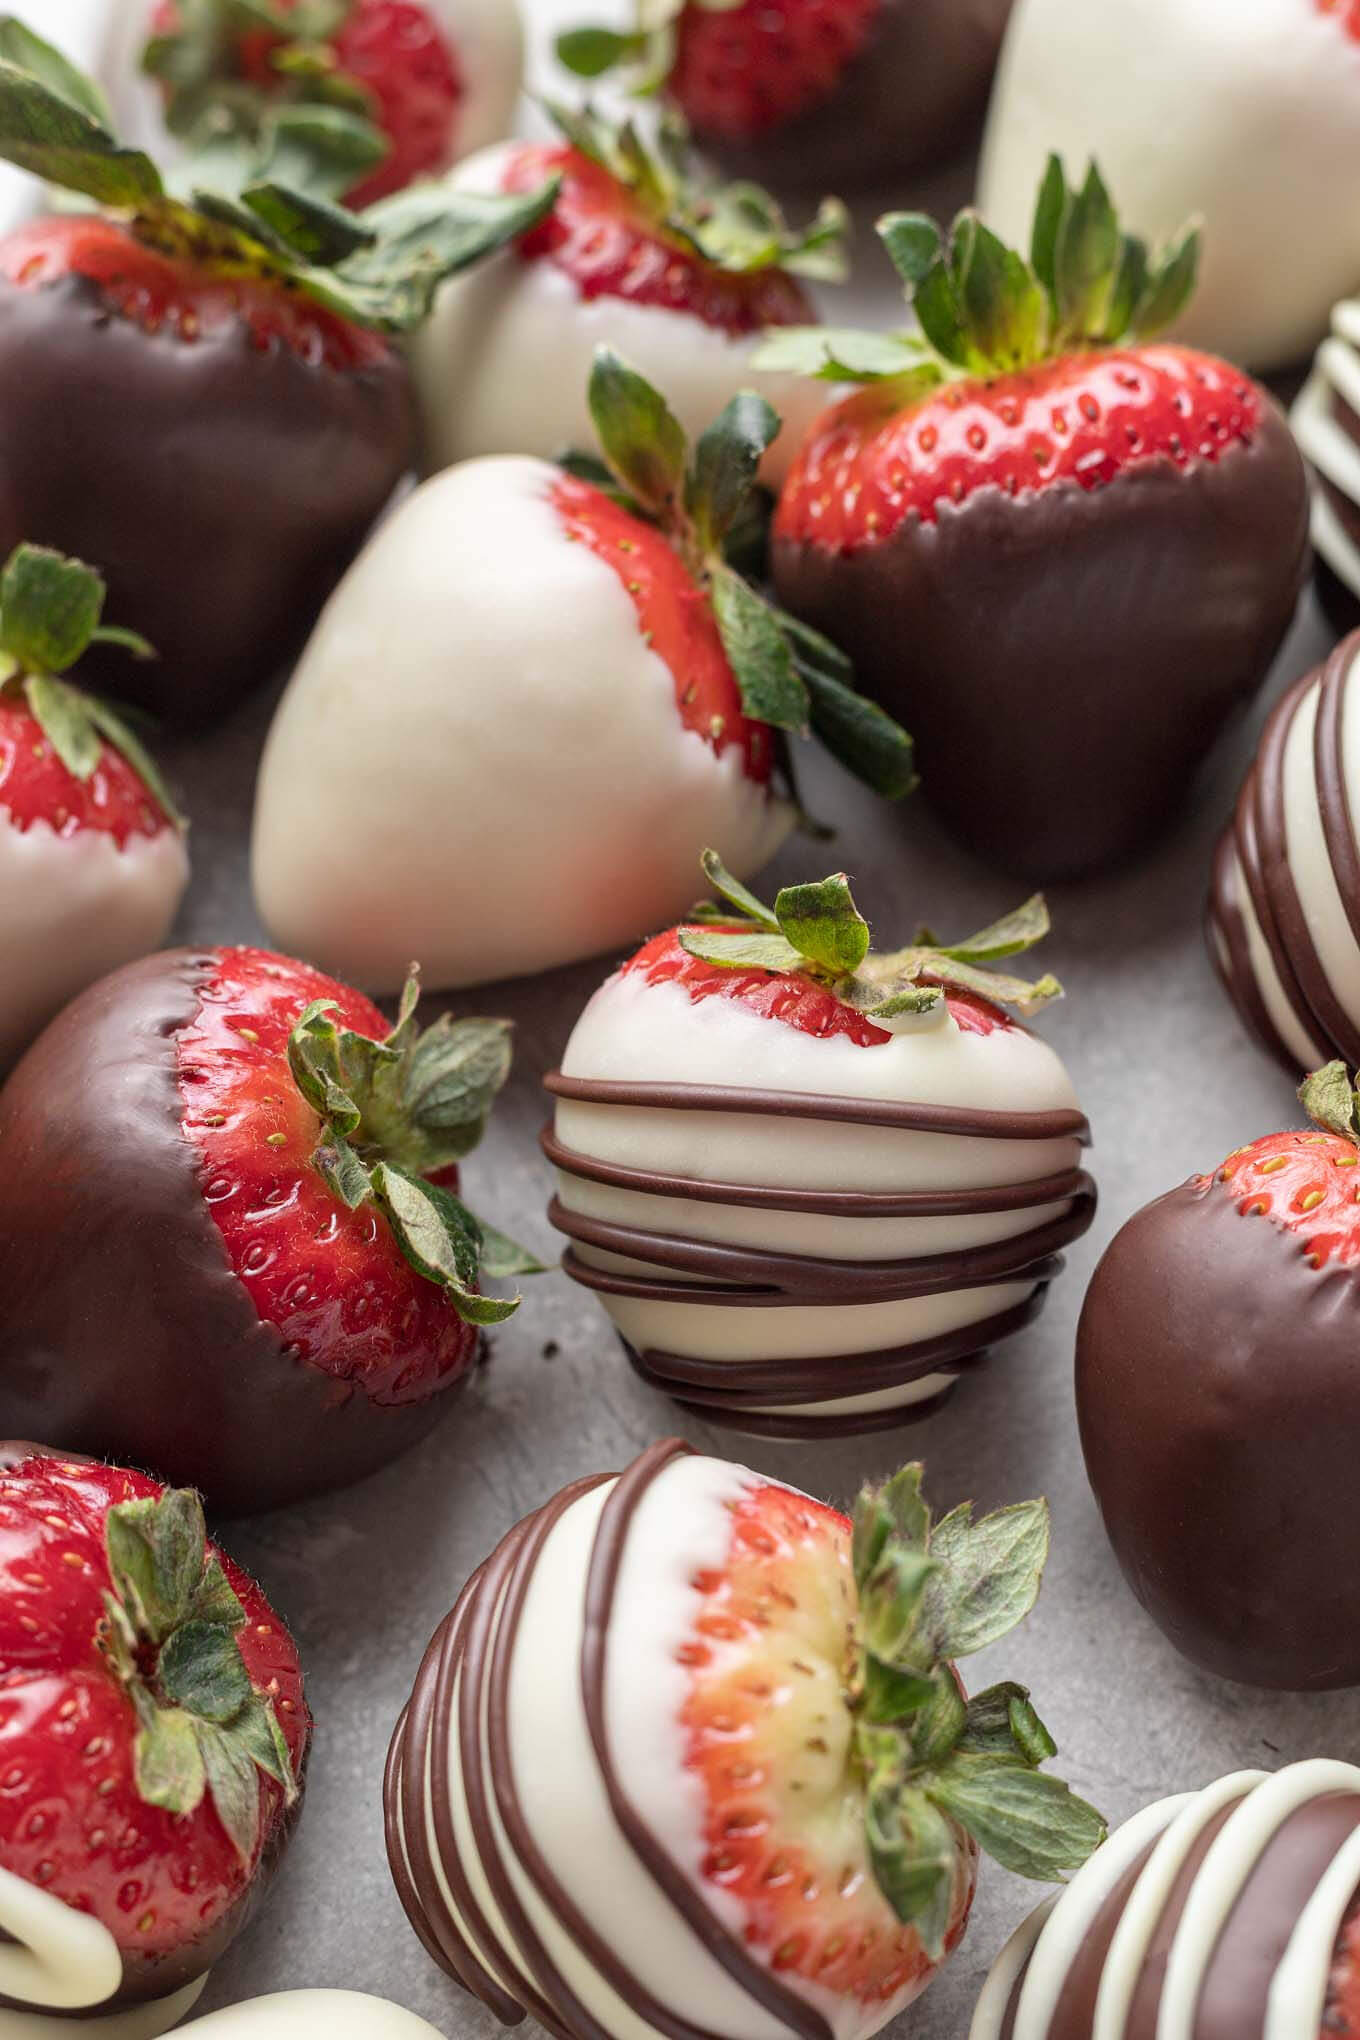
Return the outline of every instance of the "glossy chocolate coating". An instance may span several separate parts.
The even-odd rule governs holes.
[[[743,145],[706,134],[699,137],[731,173],[789,189],[822,192],[868,188],[958,153],[967,145],[980,122],[1013,0],[883,0],[865,45],[847,65],[830,96],[808,112]]]
[[[1253,1686],[1317,1691],[1360,1683],[1360,1483],[1355,1476],[1360,1423],[1360,1276],[1346,1265],[1314,1269],[1295,1238],[1261,1216],[1243,1216],[1230,1184],[1196,1177],[1135,1215],[1116,1237],[1097,1269],[1083,1309],[1077,1342],[1077,1403],[1088,1474],[1118,1559],[1136,1596],[1181,1653],[1212,1672]]]
[[[0,280],[0,387],[10,393],[0,444],[0,557],[21,541],[49,544],[98,566],[109,586],[107,621],[139,631],[158,650],[155,662],[134,662],[124,651],[96,651],[81,667],[90,685],[146,708],[170,726],[208,723],[287,665],[413,458],[415,427],[409,370],[394,349],[384,365],[354,373],[307,365],[283,345],[258,348],[242,323],[189,342],[167,329],[153,334],[108,310],[90,283],[70,278],[34,289]]]
[[[961,839],[1003,868],[1043,880],[1080,876],[1133,852],[1167,820],[1224,724],[1258,690],[1295,609],[1308,558],[1308,502],[1304,468],[1281,411],[1265,399],[1255,441],[1182,471],[1160,460],[1130,469],[1096,493],[1064,480],[1016,500],[988,485],[957,507],[942,503],[934,524],[911,519],[885,540],[844,555],[782,537],[775,545],[776,583],[785,606],[835,640],[855,660],[859,682],[916,736],[923,793]]]
[[[202,1196],[195,1153],[181,1133],[174,1037],[196,1015],[199,988],[215,966],[212,953],[179,949],[141,960],[87,989],[37,1040],[0,1095],[0,1431],[40,1437],[199,1488],[214,1511],[240,1513],[275,1507],[358,1480],[417,1442],[449,1407],[448,1390],[416,1403],[389,1406],[289,1355],[277,1328],[259,1320]]]

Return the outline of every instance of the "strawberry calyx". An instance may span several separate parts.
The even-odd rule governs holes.
[[[630,514],[661,529],[707,597],[748,719],[789,735],[812,735],[872,790],[896,801],[916,786],[913,740],[893,719],[854,688],[852,665],[834,645],[766,600],[732,562],[759,522],[759,468],[782,425],[766,400],[752,392],[739,392],[693,447],[660,392],[609,347],[596,350],[588,401],[604,459],[571,455],[563,463],[569,472],[602,488]]]
[[[139,658],[154,658],[153,648],[134,632],[102,624],[106,587],[101,575],[84,563],[47,548],[21,544],[0,571],[0,699],[9,694],[20,696],[63,765],[80,784],[87,784],[97,771],[104,744],[111,746],[135,772],[171,824],[182,831],[187,827],[154,760],[128,725],[107,703],[62,678],[94,643],[117,644]]]
[[[1309,1075],[1299,1087],[1297,1095],[1309,1117],[1320,1128],[1360,1145],[1360,1095],[1345,1062],[1336,1060]]]
[[[712,14],[728,11],[741,0],[635,0],[636,27],[622,32],[608,27],[588,26],[563,32],[556,38],[556,55],[564,67],[583,79],[594,80],[620,68],[626,72],[629,89],[638,96],[653,96],[665,83],[675,66],[678,49],[677,23],[689,4]]]
[[[473,1326],[493,1326],[511,1317],[522,1299],[482,1296],[478,1280],[543,1272],[536,1257],[475,1217],[452,1191],[429,1179],[451,1169],[479,1144],[493,1103],[511,1071],[510,1022],[444,1015],[422,1032],[415,1023],[420,981],[414,968],[404,989],[396,1026],[382,1042],[335,1024],[336,1001],[316,1000],[301,1013],[289,1040],[288,1058],[294,1081],[323,1124],[313,1163],[348,1211],[372,1203],[381,1210],[405,1259],[417,1273],[443,1290],[460,1317]]]
[[[697,177],[682,126],[671,117],[662,118],[650,147],[632,120],[614,126],[588,105],[573,110],[549,101],[546,108],[569,144],[632,194],[641,214],[655,231],[676,241],[704,262],[733,275],[752,275],[772,268],[821,283],[844,283],[848,274],[849,214],[839,199],[823,199],[814,218],[800,230],[790,227],[775,197],[752,182],[719,183]]]
[[[693,911],[690,924],[678,929],[678,941],[688,954],[717,967],[811,977],[868,1020],[892,1030],[943,1014],[950,988],[977,995],[997,1006],[1014,1006],[1027,1018],[1064,993],[1051,973],[1034,983],[984,966],[1028,951],[1048,934],[1051,924],[1044,896],[1035,895],[1014,912],[957,944],[944,944],[924,928],[913,945],[891,953],[872,952],[870,926],[856,908],[846,874],[837,873],[817,882],[782,888],[771,910],[725,868],[716,852],[707,849],[701,860],[704,876],[727,905],[704,900]]]
[[[209,1794],[223,1827],[247,1868],[253,1864],[261,1836],[260,1775],[280,1786],[286,1806],[294,1803],[300,1790],[273,1700],[253,1687],[238,1640],[248,1618],[217,1556],[209,1550],[201,1499],[186,1488],[117,1505],[108,1511],[105,1534],[111,1587],[102,1594],[105,1616],[97,1641],[105,1662],[125,1690],[138,1718],[133,1765],[137,1790],[144,1803],[181,1815],[191,1815]]]
[[[1195,286],[1201,242],[1200,224],[1193,220],[1154,252],[1145,241],[1125,232],[1094,160],[1081,187],[1069,186],[1061,158],[1050,155],[1037,199],[1029,258],[1005,245],[973,208],[960,211],[947,231],[924,214],[901,212],[882,217],[876,228],[903,283],[921,330],[898,334],[811,327],[783,329],[769,335],[755,357],[756,366],[838,382],[901,384],[903,402],[915,401],[949,381],[1000,376],[1083,351],[1150,339],[1171,325],[1187,304]]]
[[[921,1492],[923,1468],[913,1463],[882,1487],[865,1486],[854,1513],[852,1558],[858,1601],[846,1682],[854,1722],[854,1757],[864,1782],[869,1853],[876,1880],[899,1918],[915,1927],[931,1960],[941,1959],[951,1918],[959,1827],[1003,1867],[1034,1880],[1053,1881],[1081,1865],[1107,1836],[1104,1818],[1041,1765],[1057,1752],[1024,1687],[1007,1681],[966,1699],[953,1664],[1005,1637],[1030,1613],[1038,1596],[1049,1548],[1049,1511],[1044,1500],[1021,1503],[976,1520],[968,1502],[936,1522]]]
[[[336,202],[357,171],[348,118],[340,109],[302,105],[280,108],[251,147],[229,132],[187,165],[188,197],[173,195],[149,155],[118,143],[102,93],[64,57],[12,16],[0,17],[0,157],[123,218],[134,236],[164,253],[189,259],[210,273],[258,277],[308,297],[355,325],[397,336],[421,326],[443,281],[529,231],[549,214],[558,192],[556,179],[529,193],[489,195],[451,192],[439,187],[404,192],[355,214]]]

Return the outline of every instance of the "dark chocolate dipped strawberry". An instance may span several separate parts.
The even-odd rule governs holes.
[[[99,665],[99,682],[182,725],[207,721],[284,665],[415,455],[411,378],[396,340],[424,318],[440,280],[535,221],[552,190],[490,201],[433,191],[354,215],[282,181],[303,143],[278,133],[274,158],[227,155],[226,167],[203,165],[192,201],[172,197],[148,157],[117,144],[96,90],[26,29],[0,22],[0,155],[97,202],[99,211],[38,220],[0,241],[0,510],[0,550],[31,539],[98,562],[108,578],[110,619],[143,630],[161,656],[134,676]]]
[[[1227,362],[1149,339],[1176,316],[1192,288],[1198,249],[1193,229],[1156,255],[1120,231],[1097,170],[1074,192],[1053,159],[1039,198],[1030,263],[1002,245],[973,212],[960,215],[948,237],[920,215],[889,215],[879,229],[913,297],[924,337],[812,333],[774,337],[757,360],[867,384],[815,426],[786,485],[776,520],[775,575],[782,602],[849,652],[866,687],[912,726],[931,802],[961,837],[1004,866],[1047,878],[1077,876],[1134,851],[1170,816],[1225,721],[1260,685],[1294,610],[1308,556],[1307,484],[1283,414],[1264,390]]]
[[[81,2021],[154,2004],[160,2032],[189,2009],[208,1971],[249,1921],[279,1862],[297,1817],[311,1727],[295,1645],[261,1590],[206,1538],[201,1502],[190,1490],[169,1491],[142,1474],[17,1444],[0,1448],[0,2004],[6,2030],[32,2031],[21,2010]]]
[[[214,1508],[236,1511],[273,1506],[363,1477],[428,1432],[477,1361],[483,1328],[504,1320],[516,1304],[480,1292],[481,1277],[530,1270],[533,1260],[476,1221],[456,1196],[458,1162],[476,1143],[510,1064],[509,1027],[501,1021],[444,1018],[418,1032],[413,979],[393,1031],[367,999],[302,964],[257,949],[174,950],[129,966],[88,989],[45,1031],[0,1092],[0,1428],[134,1461],[201,1488]]]
[[[184,825],[149,753],[121,716],[78,684],[90,647],[110,642],[137,656],[151,656],[151,648],[133,635],[103,626],[104,584],[92,569],[44,549],[22,545],[0,571],[0,982],[0,1072],[71,996],[119,964],[163,945],[189,876]]]
[[[624,65],[641,91],[662,90],[704,144],[739,173],[802,189],[868,187],[947,156],[965,146],[982,112],[1013,0],[762,0],[637,0],[632,31],[586,27],[559,38],[558,55],[570,69],[590,79]]]
[[[447,170],[458,159],[507,132],[523,78],[523,35],[515,0],[160,0],[151,11],[142,67],[163,86],[170,128],[190,142],[219,141],[224,130],[257,136],[282,109],[310,108],[349,127],[351,148],[361,155],[367,138],[370,161],[351,170],[343,186],[344,203],[359,208]]]
[[[1077,1398],[1087,1469],[1116,1554],[1135,1594],[1180,1652],[1207,1669],[1248,1684],[1295,1691],[1360,1684],[1360,1602],[1350,1561],[1360,1539],[1360,1492],[1354,1471],[1360,1400],[1355,1354],[1360,1312],[1360,1132],[1347,1068],[1338,1061],[1310,1078],[1299,1093],[1315,1125],[1260,1138],[1137,1213],[1116,1237],[1099,1266],[1084,1305],[1077,1345]]]
[[[1057,1752],[1024,1687],[1007,1681],[968,1697],[954,1661],[1006,1637],[1034,1606],[1049,1550],[1048,1507],[1032,1500],[975,1520],[968,1502],[936,1520],[924,1498],[919,1463],[861,1494],[853,1516],[672,1439],[651,1447],[624,1472],[575,1482],[509,1532],[436,1631],[393,1739],[385,1789],[389,1861],[407,1916],[432,1957],[507,2026],[530,2014],[553,2034],[624,2040],[640,2034],[727,2040],[870,2040],[928,1987],[964,1936],[983,1851],[1019,1875],[1049,1881],[1077,1868],[1105,1836],[1102,1817],[1042,1765]]]

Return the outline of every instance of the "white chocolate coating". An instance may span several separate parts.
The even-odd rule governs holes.
[[[766,397],[783,420],[783,431],[765,460],[764,479],[778,486],[812,424],[836,392],[812,379],[751,369],[758,337],[732,335],[690,314],[606,296],[587,300],[560,266],[545,257],[527,261],[511,248],[444,287],[431,320],[414,343],[412,357],[423,420],[427,464],[433,469],[484,455],[512,453],[554,459],[567,449],[594,450],[597,442],[586,399],[595,348],[606,342],[659,388],[693,441],[740,390],[753,389]],[[499,192],[508,148],[499,146],[462,164],[451,181],[461,189]]]
[[[171,827],[150,838],[135,834],[121,850],[109,835],[86,829],[64,838],[43,821],[20,831],[0,802],[0,1073],[9,1065],[65,1003],[88,984],[126,962],[163,946],[188,881],[189,867],[183,836]]]
[[[985,140],[979,187],[980,209],[1007,239],[1025,247],[1046,155],[1056,149],[1075,178],[1094,155],[1127,227],[1151,239],[1169,236],[1197,212],[1205,226],[1201,283],[1179,331],[1188,340],[1260,370],[1302,359],[1324,330],[1330,307],[1360,276],[1360,218],[1347,197],[1360,178],[1360,44],[1347,35],[1340,12],[1324,13],[1314,0],[1018,0],[1003,53]]]
[[[457,1909],[448,1877],[439,1871],[440,1900],[467,1943],[513,1997],[542,1989],[563,2018],[566,1992],[615,2040],[662,2040],[657,2027],[637,2009],[638,1996],[725,2040],[788,2040],[790,2026],[713,1953],[616,1816],[610,1776],[701,1910],[738,1947],[745,1944],[742,1907],[704,1874],[703,1792],[684,1764],[687,1675],[675,1654],[690,1637],[702,1603],[695,1574],[725,1562],[731,1542],[730,1507],[762,1477],[723,1461],[688,1455],[670,1460],[645,1488],[627,1526],[607,1636],[602,1731],[608,1771],[590,1731],[582,1669],[587,1585],[605,1508],[619,1483],[609,1479],[569,1502],[554,1519],[532,1565],[513,1638],[505,1629],[509,1581],[499,1589],[486,1655],[461,1657],[448,1713],[436,1710],[430,1737],[447,1736],[457,1866],[482,1917],[480,1931]],[[788,1973],[783,1986],[819,2014],[834,2040],[867,2040],[920,1992],[917,1981],[890,2003],[860,2006]],[[490,1753],[488,1698],[493,1663],[507,1653],[507,1772],[498,1774]],[[398,1733],[401,1765],[425,1763],[425,1844],[440,1869],[429,1751]],[[488,1871],[503,1873],[546,1959],[538,1959],[497,1901]],[[474,1749],[457,1730],[464,1679],[478,1679],[482,1703]],[[631,2004],[593,1958],[580,1924],[599,1937],[627,1974]],[[527,1865],[501,1817],[510,1788],[541,1869]],[[470,1809],[465,1761],[476,1756],[486,1797],[480,1819]],[[574,1924],[551,1897],[555,1881],[581,1915]],[[396,1838],[409,1863],[413,1840],[401,1817]],[[747,1955],[763,1969],[768,1954],[747,1944]],[[840,1777],[844,1750],[826,1759]]]
[[[1318,351],[1313,372],[1291,411],[1291,425],[1303,454],[1318,475],[1354,508],[1360,523],[1360,447],[1333,413],[1337,399],[1360,415],[1360,300],[1349,299],[1334,306],[1331,316],[1331,332]],[[1312,535],[1316,550],[1348,588],[1360,598],[1360,547],[1321,488],[1316,488],[1313,496]]]
[[[431,986],[468,985],[550,968],[622,944],[683,911],[694,895],[699,853],[713,843],[735,871],[748,876],[767,862],[794,824],[792,810],[747,779],[735,747],[720,756],[680,722],[670,668],[643,642],[632,601],[619,577],[585,545],[568,541],[549,495],[558,472],[539,461],[512,458],[469,463],[426,482],[381,528],[333,597],[280,706],[260,770],[252,863],[258,907],[278,944],[373,990],[394,989],[417,957]]]
[[[969,2040],[1000,2040],[1008,2008],[1013,2010],[1012,2040],[1043,2040],[1073,2033],[1072,2015],[1056,2016],[1072,1966],[1122,1879],[1146,1856],[1106,1943],[1092,2025],[1082,2028],[1094,2040],[1124,2040],[1156,1935],[1171,1936],[1157,2010],[1156,2040],[1187,2040],[1222,2030],[1224,1971],[1242,1958],[1223,1937],[1248,1894],[1256,1945],[1282,1946],[1282,1957],[1239,1983],[1243,2018],[1267,2040],[1312,2040],[1320,2028],[1336,1939],[1360,1885],[1360,1768],[1316,1759],[1293,1765],[1273,1776],[1255,1770],[1228,1776],[1201,1792],[1160,1801],[1121,1827],[1058,1895],[1021,1927],[998,1958],[976,2009]],[[1272,1872],[1261,1865],[1287,1828],[1289,1847],[1315,1865],[1315,1882],[1305,1903],[1283,1918],[1271,1904]],[[1338,1810],[1340,1828],[1354,1816],[1353,1830],[1320,1852],[1305,1830],[1314,1810],[1329,1803]],[[1206,1988],[1212,1984],[1217,2000],[1216,2024],[1203,2025]],[[1203,1854],[1185,1892],[1174,1894],[1197,1849]],[[1136,2031],[1150,2033],[1145,2007]]]
[[[403,2008],[375,1997],[339,1990],[307,1990],[271,1995],[218,2011],[192,2023],[185,2032],[203,2040],[323,2040],[386,2040],[441,2040],[435,2028]]]
[[[708,1084],[1013,1112],[1074,1111],[1076,1094],[1056,1053],[1022,1027],[1002,1027],[988,1035],[966,1032],[941,1006],[932,1022],[868,1048],[843,1037],[817,1038],[723,998],[692,1000],[683,988],[631,972],[616,974],[594,995],[574,1030],[562,1060],[565,1077],[640,1083]],[[711,1110],[665,1110],[559,1098],[555,1138],[577,1157],[705,1184],[759,1185],[772,1191],[900,1193],[991,1190],[1060,1176],[1080,1163],[1077,1137],[1013,1140]],[[1025,1303],[1040,1285],[1034,1276],[976,1287],[963,1276],[929,1293],[884,1301],[799,1302],[759,1308],[603,1293],[600,1300],[634,1352],[684,1355],[706,1361],[803,1360],[878,1352],[942,1337]],[[849,1263],[910,1262],[1021,1238],[1073,1211],[1071,1193],[1037,1205],[972,1214],[845,1216],[669,1195],[592,1179],[568,1166],[559,1169],[559,1198],[568,1213],[678,1239]],[[883,1412],[935,1397],[953,1385],[947,1372],[783,1406],[792,1417]],[[686,1281],[653,1264],[578,1239],[574,1256],[588,1268]],[[749,1413],[770,1413],[752,1400]]]
[[[26,2009],[0,2009],[0,2040],[72,2040],[75,2035],[89,2034],[91,2040],[157,2040],[184,2017],[202,1992],[206,1978],[162,2002],[98,2016],[97,2007],[114,1997],[123,1982],[123,1961],[113,1936],[102,1923],[69,1907],[49,1893],[0,1868],[0,1927],[11,1941],[0,1942],[0,1998],[11,1998]]]

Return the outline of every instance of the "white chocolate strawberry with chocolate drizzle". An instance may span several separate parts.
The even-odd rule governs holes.
[[[934,1407],[982,1350],[1035,1316],[1064,1246],[1090,1225],[1095,1188],[1078,1163],[1088,1128],[1056,1054],[1004,1010],[1003,1000],[1031,1011],[1059,989],[1051,977],[1034,986],[980,967],[1028,948],[1048,929],[1042,900],[953,949],[927,943],[891,956],[875,956],[843,876],[782,892],[771,914],[709,854],[704,871],[730,905],[713,909],[719,925],[688,924],[653,939],[602,987],[587,1007],[548,1086],[559,1102],[546,1149],[560,1176],[552,1218],[570,1240],[566,1270],[599,1294],[642,1376],[710,1420],[784,1437],[883,1428]]]
[[[744,1468],[698,1456],[674,1439],[649,1450],[622,1476],[577,1482],[513,1530],[473,1579],[432,1642],[393,1741],[386,1789],[389,1856],[400,1897],[428,1952],[507,2024],[530,2012],[554,2035],[630,2040],[868,2040],[924,1990],[967,1926],[980,1847],[1023,1876],[1056,1877],[1083,1861],[1104,1834],[1100,1817],[1040,1766],[1055,1750],[1023,1687],[1000,1684],[968,1701],[952,1660],[1005,1636],[1034,1606],[1049,1544],[1046,1505],[1026,1502],[975,1523],[967,1504],[933,1525],[916,1465],[860,1497],[855,1520]]]

